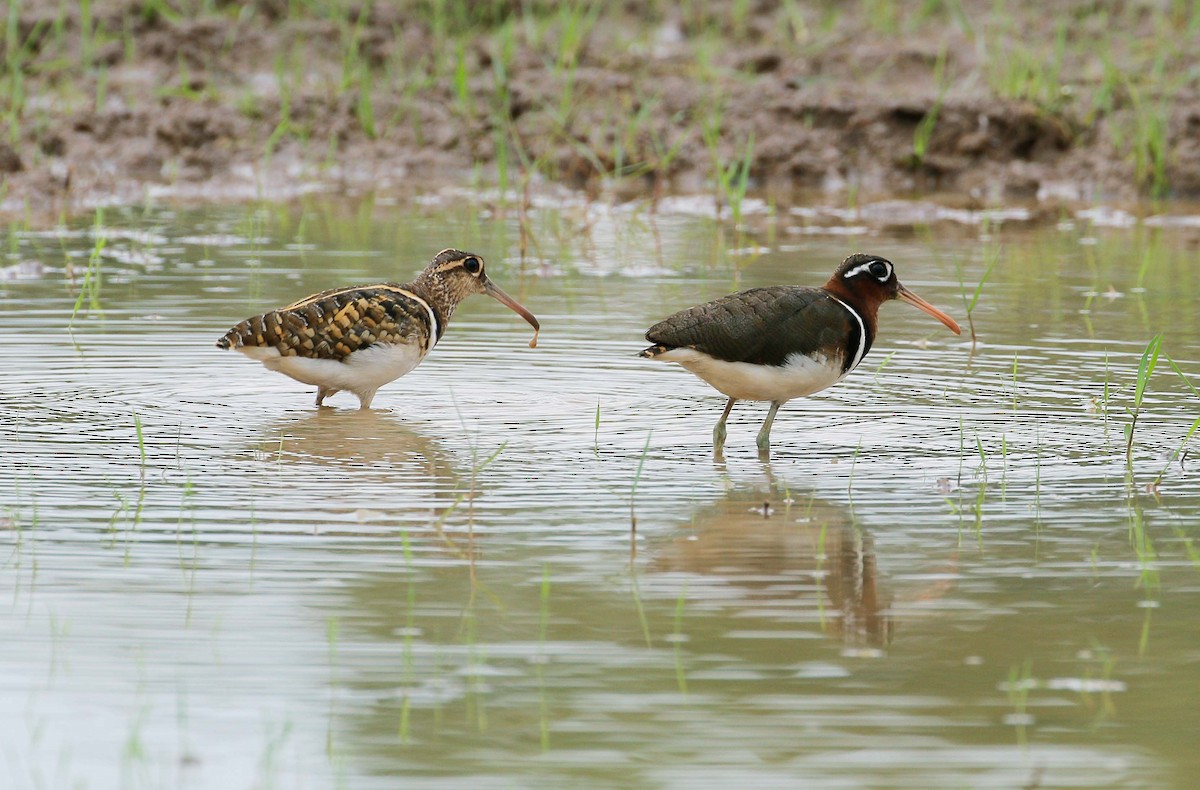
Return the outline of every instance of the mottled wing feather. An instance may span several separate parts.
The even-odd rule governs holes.
[[[428,351],[431,329],[427,306],[416,299],[401,285],[382,284],[331,290],[316,294],[287,307],[247,319],[232,328],[217,342],[220,348],[234,348],[245,346],[275,347],[283,356],[298,356],[317,359],[343,360],[355,351],[377,343],[386,344],[410,343]]]
[[[776,286],[747,290],[678,312],[650,328],[645,336],[649,341],[669,347],[686,347],[698,350],[725,361],[782,366],[791,354],[825,353],[829,357],[844,357],[848,337],[858,344],[858,324],[844,307],[820,289],[791,286]]]

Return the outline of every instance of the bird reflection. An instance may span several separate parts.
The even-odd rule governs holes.
[[[341,506],[352,511],[360,524],[403,524],[407,530],[426,525],[439,530],[448,512],[454,508],[458,491],[466,485],[453,457],[438,440],[424,435],[390,412],[321,409],[278,419],[254,431],[249,450],[272,473],[277,465],[279,473],[271,475],[271,492],[278,497],[292,490],[295,496],[317,502],[317,512],[336,512]],[[361,534],[380,534],[378,529],[364,528]],[[336,529],[345,535],[344,525]]]
[[[399,466],[423,465],[433,476],[455,478],[456,474],[451,456],[442,449],[437,441],[418,432],[390,412],[379,410],[357,411],[322,409],[275,421],[261,431],[262,439],[256,443],[255,450],[266,460],[299,460],[324,464],[347,465],[366,470],[376,470],[391,477]]]
[[[685,572],[718,579],[743,593],[745,601],[781,612],[796,606],[816,612],[825,631],[852,646],[884,647],[891,642],[893,629],[889,595],[881,593],[872,537],[856,526],[846,509],[814,498],[753,489],[736,491],[696,514],[684,533],[660,551],[652,567],[659,572]]]

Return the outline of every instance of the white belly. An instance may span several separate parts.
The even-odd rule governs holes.
[[[419,364],[424,355],[416,345],[401,344],[387,345],[377,344],[351,354],[342,361],[291,356],[281,356],[276,348],[242,347],[236,349],[249,357],[260,361],[268,368],[282,373],[300,382],[319,387],[360,393],[371,392],[409,372]]]
[[[820,356],[812,358],[799,354],[790,355],[783,366],[756,365],[742,362],[726,362],[694,349],[676,348],[658,355],[655,359],[678,363],[727,396],[740,400],[763,401],[784,401],[813,394],[835,384],[844,377],[841,361]]]

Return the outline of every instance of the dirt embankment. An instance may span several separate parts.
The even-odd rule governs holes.
[[[750,189],[769,190],[781,204],[816,188],[837,196],[933,193],[980,206],[1011,201],[1127,201],[1150,195],[1200,197],[1200,55],[1195,47],[1200,11],[1169,3],[1002,4],[974,0],[925,6],[881,0],[858,3],[727,2],[693,4],[686,14],[667,3],[420,2],[222,3],[97,0],[87,7],[50,0],[13,1],[3,42],[5,136],[0,144],[0,212],[48,216],[154,197],[193,200],[284,198],[314,187],[414,192],[467,177],[482,165],[485,179],[514,183],[527,174],[624,197],[721,188],[736,191],[745,162]]]

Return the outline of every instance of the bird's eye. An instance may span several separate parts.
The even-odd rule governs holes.
[[[469,257],[463,260],[463,266],[466,271],[471,274],[478,274],[482,268],[482,263],[477,257]]]
[[[870,264],[869,271],[872,276],[882,281],[886,281],[890,275],[889,267],[883,262],[876,261]]]

